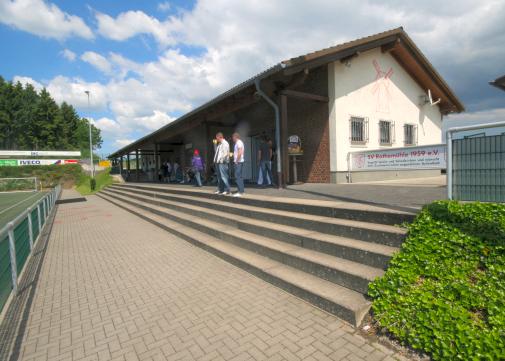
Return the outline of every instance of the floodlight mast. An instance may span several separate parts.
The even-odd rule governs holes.
[[[90,154],[90,161],[91,173],[91,177],[94,178],[94,173],[93,152],[92,133],[92,129],[91,122],[88,118],[89,130],[89,134]],[[88,90],[83,91],[87,94],[88,108],[88,113],[90,109],[90,91]]]

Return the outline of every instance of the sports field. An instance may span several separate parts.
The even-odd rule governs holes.
[[[0,193],[0,230],[6,224],[13,219],[31,205],[44,196],[47,192],[8,192],[4,193]]]

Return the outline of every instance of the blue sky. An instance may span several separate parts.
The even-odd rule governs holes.
[[[449,117],[447,124],[456,125],[505,119],[505,93],[489,86],[487,82],[505,73],[505,2],[501,0],[477,1],[464,0],[452,1],[385,1],[315,0],[310,2],[299,0],[265,2],[257,0],[247,2],[228,0],[166,1],[100,1],[0,0],[0,43],[5,54],[0,61],[0,75],[9,80],[29,82],[39,88],[46,87],[57,101],[66,101],[74,105],[81,115],[91,117],[102,130],[105,141],[101,152],[106,154],[161,126],[259,71],[281,60],[342,42],[402,25],[467,106],[467,113]],[[84,90],[92,91],[91,108],[88,108]]]

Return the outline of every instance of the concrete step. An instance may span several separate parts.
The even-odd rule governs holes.
[[[355,326],[359,325],[370,308],[370,303],[363,294],[325,280],[245,249],[199,231],[150,212],[146,212],[143,208],[137,206],[112,197],[104,192],[100,192],[98,196],[194,244],[263,279],[313,304],[318,307],[339,317]]]
[[[397,248],[382,244],[358,240],[350,238],[326,234],[297,227],[284,225],[273,222],[258,220],[213,209],[195,206],[159,198],[158,194],[142,195],[134,191],[129,191],[124,189],[112,187],[107,189],[107,191],[130,197],[138,201],[143,201],[193,215],[197,215],[201,218],[232,226],[251,233],[274,239],[308,249],[324,253],[364,264],[373,267],[384,269]]]
[[[365,204],[354,202],[315,200],[300,199],[283,197],[274,197],[259,195],[247,195],[246,197],[236,198],[225,197],[214,194],[207,189],[193,188],[186,186],[144,183],[140,184],[128,183],[120,186],[139,190],[143,190],[166,194],[171,194],[191,196],[197,196],[201,199],[206,199],[223,201],[233,204],[239,204],[266,208],[283,211],[292,211],[320,216],[383,224],[396,225],[406,222],[410,222],[414,219],[416,212],[412,210],[401,210],[370,204]]]
[[[115,192],[104,191],[105,194],[112,197],[167,218],[173,221],[208,234],[241,247],[303,271],[362,293],[367,293],[369,282],[383,274],[383,270],[311,250],[294,245],[240,230],[235,227],[204,219],[174,210],[139,200],[135,200],[130,197],[121,195]]]
[[[388,245],[394,247],[398,247],[402,244],[406,234],[406,230],[402,228],[389,225],[320,216],[289,211],[281,211],[246,205],[234,204],[227,202],[222,195],[218,200],[205,200],[197,197],[193,197],[176,195],[169,195],[158,192],[141,190],[130,187],[116,186],[112,186],[110,189],[127,192],[135,196],[141,195],[155,199],[176,202],[180,205],[184,203],[193,205],[200,208],[206,208],[219,209],[224,212],[236,214],[252,219],[273,222],[278,224],[297,227],[312,231],[346,237],[369,242],[373,242]]]

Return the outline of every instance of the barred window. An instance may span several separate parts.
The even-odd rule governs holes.
[[[405,145],[416,145],[417,143],[417,125],[411,124],[405,124],[404,127],[404,141]]]
[[[350,137],[351,143],[356,144],[365,144],[368,140],[368,121],[366,118],[358,117],[350,117]]]
[[[395,141],[395,131],[394,122],[385,120],[380,120],[379,123],[379,140],[381,145],[390,145],[394,143]]]

